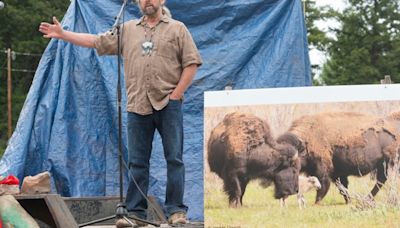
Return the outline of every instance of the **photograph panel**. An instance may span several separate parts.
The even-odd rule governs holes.
[[[205,95],[204,129],[205,207],[205,227],[236,227],[295,226],[299,224],[306,226],[318,226],[330,221],[328,225],[370,225],[379,221],[380,225],[398,224],[394,218],[400,214],[398,210],[400,197],[398,179],[398,165],[400,122],[400,96],[397,92],[400,87],[396,85],[371,85],[367,86],[344,86],[334,87],[334,94],[331,87],[311,87],[211,92]],[[388,213],[383,217],[377,214]],[[245,96],[243,100],[236,98]]]

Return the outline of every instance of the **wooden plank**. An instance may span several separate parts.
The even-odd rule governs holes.
[[[57,194],[44,194],[32,195],[23,194],[17,195],[15,197],[24,209],[35,219],[43,223],[44,227],[71,228],[79,227],[78,226],[68,207],[65,203],[63,199]]]
[[[46,203],[53,218],[58,228],[62,228],[66,227],[71,228],[78,227],[78,226],[75,220],[64,201],[59,195],[46,195],[45,198]]]
[[[19,195],[16,195],[15,197],[23,208],[39,223],[41,227],[56,227],[55,221],[54,220],[49,210],[43,197],[39,198],[40,197],[34,197],[30,198],[26,196],[25,195],[22,199]]]

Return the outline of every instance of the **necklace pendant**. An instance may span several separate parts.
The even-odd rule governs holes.
[[[142,55],[151,55],[152,50],[154,46],[153,42],[151,41],[146,41],[142,43]]]

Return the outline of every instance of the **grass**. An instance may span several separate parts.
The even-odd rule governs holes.
[[[354,204],[346,205],[343,198],[339,193],[335,185],[332,184],[329,192],[320,205],[314,205],[315,196],[315,192],[306,193],[307,208],[302,210],[298,208],[296,196],[289,196],[287,203],[287,208],[281,208],[278,200],[273,199],[273,187],[265,189],[261,188],[257,182],[250,183],[243,200],[243,207],[237,209],[228,207],[228,203],[227,196],[222,192],[220,183],[205,183],[205,227],[294,227],[349,227],[353,228],[358,227],[400,227],[400,208],[386,205],[385,203],[385,188],[380,191],[376,199],[377,205],[375,208],[362,210],[356,208]],[[361,192],[366,195],[372,187],[374,183],[368,176],[361,178],[349,178],[350,183],[349,190],[353,192]]]

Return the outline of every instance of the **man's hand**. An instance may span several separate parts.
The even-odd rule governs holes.
[[[95,48],[95,42],[97,38],[97,35],[95,35],[87,33],[78,33],[70,31],[64,30],[59,22],[56,17],[53,17],[53,24],[42,22],[39,27],[39,31],[43,33],[43,37],[48,38],[54,38],[63,40],[74,44],[79,46],[91,48]]]
[[[197,70],[198,66],[197,64],[191,64],[183,69],[180,80],[178,84],[171,94],[169,98],[172,100],[179,100],[183,98],[184,93],[188,87],[191,83],[194,77]]]
[[[172,92],[170,95],[169,99],[172,100],[178,100],[182,99],[183,95],[184,94],[177,94],[176,92]]]
[[[60,39],[63,37],[63,33],[64,31],[61,26],[61,25],[55,16],[54,18],[53,16],[53,24],[45,23],[47,22],[42,22],[39,27],[39,31],[43,33],[44,34],[43,37],[48,38],[53,38]]]

